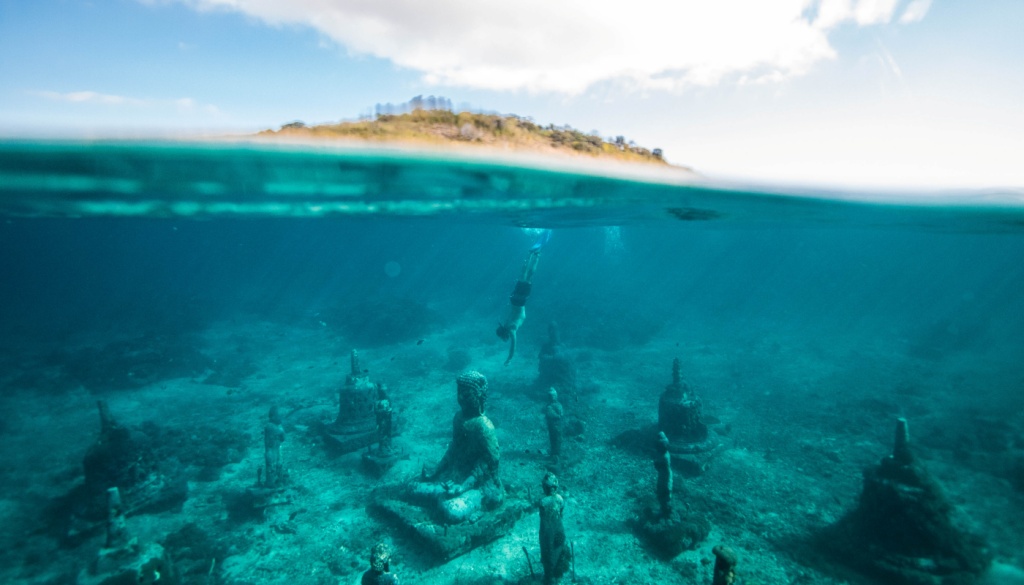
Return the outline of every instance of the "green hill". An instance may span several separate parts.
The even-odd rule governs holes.
[[[414,145],[484,147],[522,152],[564,154],[617,159],[626,162],[642,162],[667,166],[660,149],[648,149],[626,141],[623,137],[617,137],[612,141],[565,126],[539,125],[529,119],[516,116],[440,110],[418,109],[407,113],[378,115],[375,119],[311,126],[296,122],[284,125],[278,130],[260,131],[259,136],[274,136],[304,139],[336,139],[399,143],[410,143]]]

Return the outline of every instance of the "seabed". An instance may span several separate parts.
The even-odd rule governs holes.
[[[892,382],[914,379],[903,398],[919,436],[930,434],[929,425],[942,424],[949,379],[960,379],[965,391],[984,391],[984,371],[961,375],[968,364],[909,358],[882,341],[868,347],[823,346],[763,330],[751,332],[743,345],[716,345],[670,335],[625,352],[585,349],[578,360],[581,387],[577,402],[563,398],[567,415],[583,420],[583,432],[566,437],[560,479],[566,503],[566,529],[576,555],[575,576],[580,583],[711,582],[713,545],[725,543],[739,554],[742,583],[869,583],[874,582],[822,557],[813,535],[838,519],[858,501],[862,471],[891,450]],[[188,460],[179,472],[190,475],[189,496],[180,509],[128,517],[128,527],[140,542],[164,542],[187,583],[354,583],[365,568],[369,547],[381,540],[391,543],[396,555],[391,569],[409,583],[530,583],[525,546],[539,572],[538,515],[529,512],[508,535],[442,564],[367,509],[371,492],[381,483],[418,475],[423,466],[437,463],[450,437],[456,371],[448,367],[448,347],[462,347],[474,367],[490,376],[489,415],[496,424],[502,452],[501,475],[506,485],[540,496],[540,481],[548,465],[543,393],[533,390],[538,360],[529,342],[511,365],[503,368],[506,347],[489,339],[474,322],[457,323],[418,344],[411,341],[361,351],[371,379],[388,380],[392,403],[408,423],[394,446],[406,456],[381,479],[363,470],[360,451],[339,456],[326,449],[316,427],[337,415],[337,391],[348,371],[349,343],[317,323],[294,327],[275,322],[237,321],[214,324],[190,340],[224,370],[239,360],[251,364],[246,375],[229,384],[210,383],[211,368],[187,377],[155,380],[129,391],[109,392],[104,396],[119,423],[130,426],[152,421],[171,430],[183,450],[217,444],[208,461]],[[2,405],[5,416],[0,580],[9,583],[54,583],[90,564],[102,542],[102,531],[74,547],[62,547],[41,516],[49,500],[67,493],[80,479],[81,457],[98,436],[95,395],[80,386],[46,398],[13,384],[18,375],[58,379],[57,365],[7,363]],[[698,547],[666,560],[644,545],[632,528],[640,502],[653,497],[654,470],[645,445],[636,444],[637,431],[656,421],[658,397],[670,377],[670,363],[681,355],[690,385],[700,390],[723,448],[701,476],[675,479],[675,503],[711,522],[712,532]],[[1024,495],[1005,480],[986,473],[965,472],[979,447],[931,451],[927,464],[964,515],[980,527],[1003,563],[1022,565],[1019,524],[1005,506],[1024,504]],[[292,497],[290,503],[249,515],[239,503],[263,462],[262,426],[269,403],[280,407],[287,435],[282,451]],[[857,394],[826,392],[821,388],[856,383]]]

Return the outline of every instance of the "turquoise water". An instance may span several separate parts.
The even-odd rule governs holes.
[[[552,225],[620,225],[627,222],[667,219],[737,223],[810,222],[917,225],[958,229],[998,229],[1020,227],[1024,208],[1024,192],[1016,190],[925,192],[848,191],[742,185],[711,181],[692,174],[638,166],[631,173],[613,165],[540,164],[534,159],[470,157],[464,154],[256,143],[51,143],[9,142],[0,144],[0,213],[32,217],[132,216],[137,217],[211,217],[478,216],[507,223]]]
[[[819,551],[820,534],[857,505],[864,471],[891,451],[894,418],[907,417],[916,453],[947,491],[960,521],[982,536],[1004,579],[1024,563],[1019,516],[1024,497],[1024,198],[1017,190],[902,191],[816,190],[724,183],[685,173],[417,152],[249,143],[98,142],[0,143],[0,433],[2,449],[0,580],[13,583],[66,582],[92,563],[102,543],[101,522],[83,510],[83,459],[97,442],[96,399],[136,433],[163,476],[188,487],[183,502],[129,515],[128,526],[141,541],[163,543],[187,583],[356,582],[372,542],[386,539],[399,551],[393,568],[409,583],[529,583],[523,545],[537,558],[535,515],[522,519],[511,533],[454,560],[440,563],[416,542],[364,508],[373,490],[413,476],[439,460],[451,436],[455,377],[466,367],[481,371],[490,381],[488,408],[501,444],[503,481],[517,492],[539,494],[547,446],[537,356],[557,321],[579,386],[561,402],[578,432],[566,439],[561,481],[580,582],[710,582],[710,547],[722,542],[737,550],[744,582],[892,583]],[[699,477],[677,477],[674,497],[710,525],[710,535],[674,558],[662,558],[636,532],[633,519],[654,489],[654,469],[645,444],[676,357],[722,448]],[[395,441],[410,457],[382,478],[364,470],[358,454],[330,453],[316,429],[334,418],[351,348],[358,349],[371,378],[386,383],[405,427]],[[238,503],[263,461],[262,428],[270,405],[282,408],[293,501],[258,517],[238,516]],[[514,360],[494,330],[539,227],[553,230],[539,260]]]

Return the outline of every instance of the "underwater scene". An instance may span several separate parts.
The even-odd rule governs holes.
[[[564,583],[911,584],[1024,583],[1024,207],[1019,193],[871,193],[765,189],[596,168],[556,168],[522,161],[260,144],[7,141],[0,148],[0,582],[14,584],[497,584]]]

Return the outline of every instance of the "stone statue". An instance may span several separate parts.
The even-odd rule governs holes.
[[[493,508],[501,504],[504,496],[503,487],[498,476],[500,453],[494,425],[484,413],[487,393],[487,379],[477,371],[470,371],[459,376],[457,383],[459,410],[454,416],[452,440],[445,454],[433,473],[425,474],[422,481],[414,487],[414,494],[439,501],[446,524],[456,524],[466,521],[482,508]]]
[[[376,431],[377,449],[370,448],[362,456],[364,467],[378,476],[383,475],[403,456],[393,448],[394,412],[388,395],[387,388],[384,384],[378,383],[376,387],[376,402],[374,406],[374,413],[376,421]]]
[[[350,356],[350,371],[339,391],[339,409],[335,421],[323,428],[324,436],[327,444],[343,453],[350,452],[367,447],[377,441],[377,426],[375,410],[377,403],[377,389],[361,366],[358,351],[352,350]]]
[[[268,417],[263,429],[264,447],[264,465],[258,468],[254,485],[246,488],[246,506],[253,515],[265,518],[268,513],[292,502],[292,494],[287,485],[288,477],[281,458],[281,446],[285,439],[282,417],[276,404],[269,409]]]
[[[106,527],[106,537],[105,548],[112,549],[117,549],[129,546],[131,539],[127,529],[126,521],[120,493],[118,487],[112,487],[107,490],[108,517]]]
[[[99,435],[83,457],[84,482],[74,487],[66,497],[70,505],[68,510],[66,538],[74,540],[87,535],[89,528],[109,520],[110,487],[117,486],[117,507],[122,515],[129,516],[155,509],[164,509],[176,506],[188,497],[188,479],[178,471],[179,467],[172,461],[165,465],[158,457],[153,437],[142,430],[121,424],[113,417],[105,401],[99,400],[97,404],[100,426]],[[76,527],[85,528],[84,533]]]
[[[494,425],[486,415],[487,379],[478,372],[470,370],[457,378],[457,393],[459,408],[452,421],[452,439],[440,462],[431,473],[424,467],[417,479],[378,487],[371,493],[370,506],[373,511],[413,535],[421,546],[438,560],[446,561],[509,533],[517,522],[532,506],[516,492],[508,496],[498,475],[500,459],[499,447]]]
[[[281,460],[280,448],[285,438],[281,417],[277,405],[270,407],[268,415],[268,420],[264,427],[265,465],[265,476],[264,487],[271,488],[279,487],[283,483],[285,474]]]
[[[563,433],[562,421],[564,412],[562,405],[558,402],[558,394],[555,388],[551,388],[548,394],[549,398],[549,402],[544,410],[544,414],[548,432],[550,446],[549,449],[549,454],[553,464],[557,465],[561,454],[562,437]]]
[[[673,474],[671,464],[671,455],[669,452],[669,441],[664,432],[659,432],[657,439],[657,453],[654,460],[654,466],[657,471],[656,493],[662,516],[667,517],[671,514],[671,499],[673,483]]]
[[[702,515],[690,513],[685,507],[672,507],[673,478],[672,457],[670,450],[670,442],[665,432],[659,432],[656,441],[656,454],[653,461],[657,474],[655,494],[657,503],[656,507],[649,494],[640,497],[639,521],[636,526],[639,533],[654,551],[666,559],[671,559],[684,550],[696,548],[710,533],[710,523]]]
[[[557,477],[549,471],[543,478],[542,487],[545,495],[539,503],[540,519],[540,540],[541,560],[544,576],[544,585],[550,585],[558,583],[569,567],[571,562],[571,552],[567,542],[563,522],[564,500],[558,492],[559,484]]]
[[[672,369],[672,383],[667,385],[659,401],[659,427],[672,440],[687,443],[698,443],[706,439],[708,435],[707,426],[701,421],[702,409],[701,399],[697,396],[681,378],[680,367],[680,361],[677,357],[673,362]]]
[[[678,470],[684,471],[691,476],[700,475],[718,444],[710,435],[708,427],[702,420],[702,402],[699,396],[682,380],[680,372],[680,360],[674,359],[672,370],[672,381],[660,396],[658,414],[658,430],[663,431],[669,441],[669,451]]]
[[[735,580],[735,566],[737,563],[737,558],[735,552],[731,549],[722,545],[717,545],[711,550],[716,558],[714,568],[712,585],[732,585]]]
[[[857,508],[825,531],[823,544],[842,560],[886,582],[919,584],[973,582],[988,566],[990,558],[981,539],[967,532],[953,521],[953,507],[939,484],[916,459],[911,451],[907,420],[897,419],[893,452],[876,466],[865,470],[863,488]]]
[[[145,436],[117,422],[111,414],[106,401],[100,399],[97,403],[100,421],[100,436],[86,454],[83,463],[85,474],[85,484],[91,487],[97,497],[100,507],[107,503],[107,491],[110,486],[118,486],[121,491],[118,498],[124,500],[125,511],[133,507],[133,494],[135,486],[147,483],[147,478],[158,473],[157,466],[151,447]]]
[[[363,573],[360,583],[360,585],[398,585],[399,581],[398,577],[390,572],[391,550],[385,543],[378,543],[371,549],[370,558],[370,569]]]

